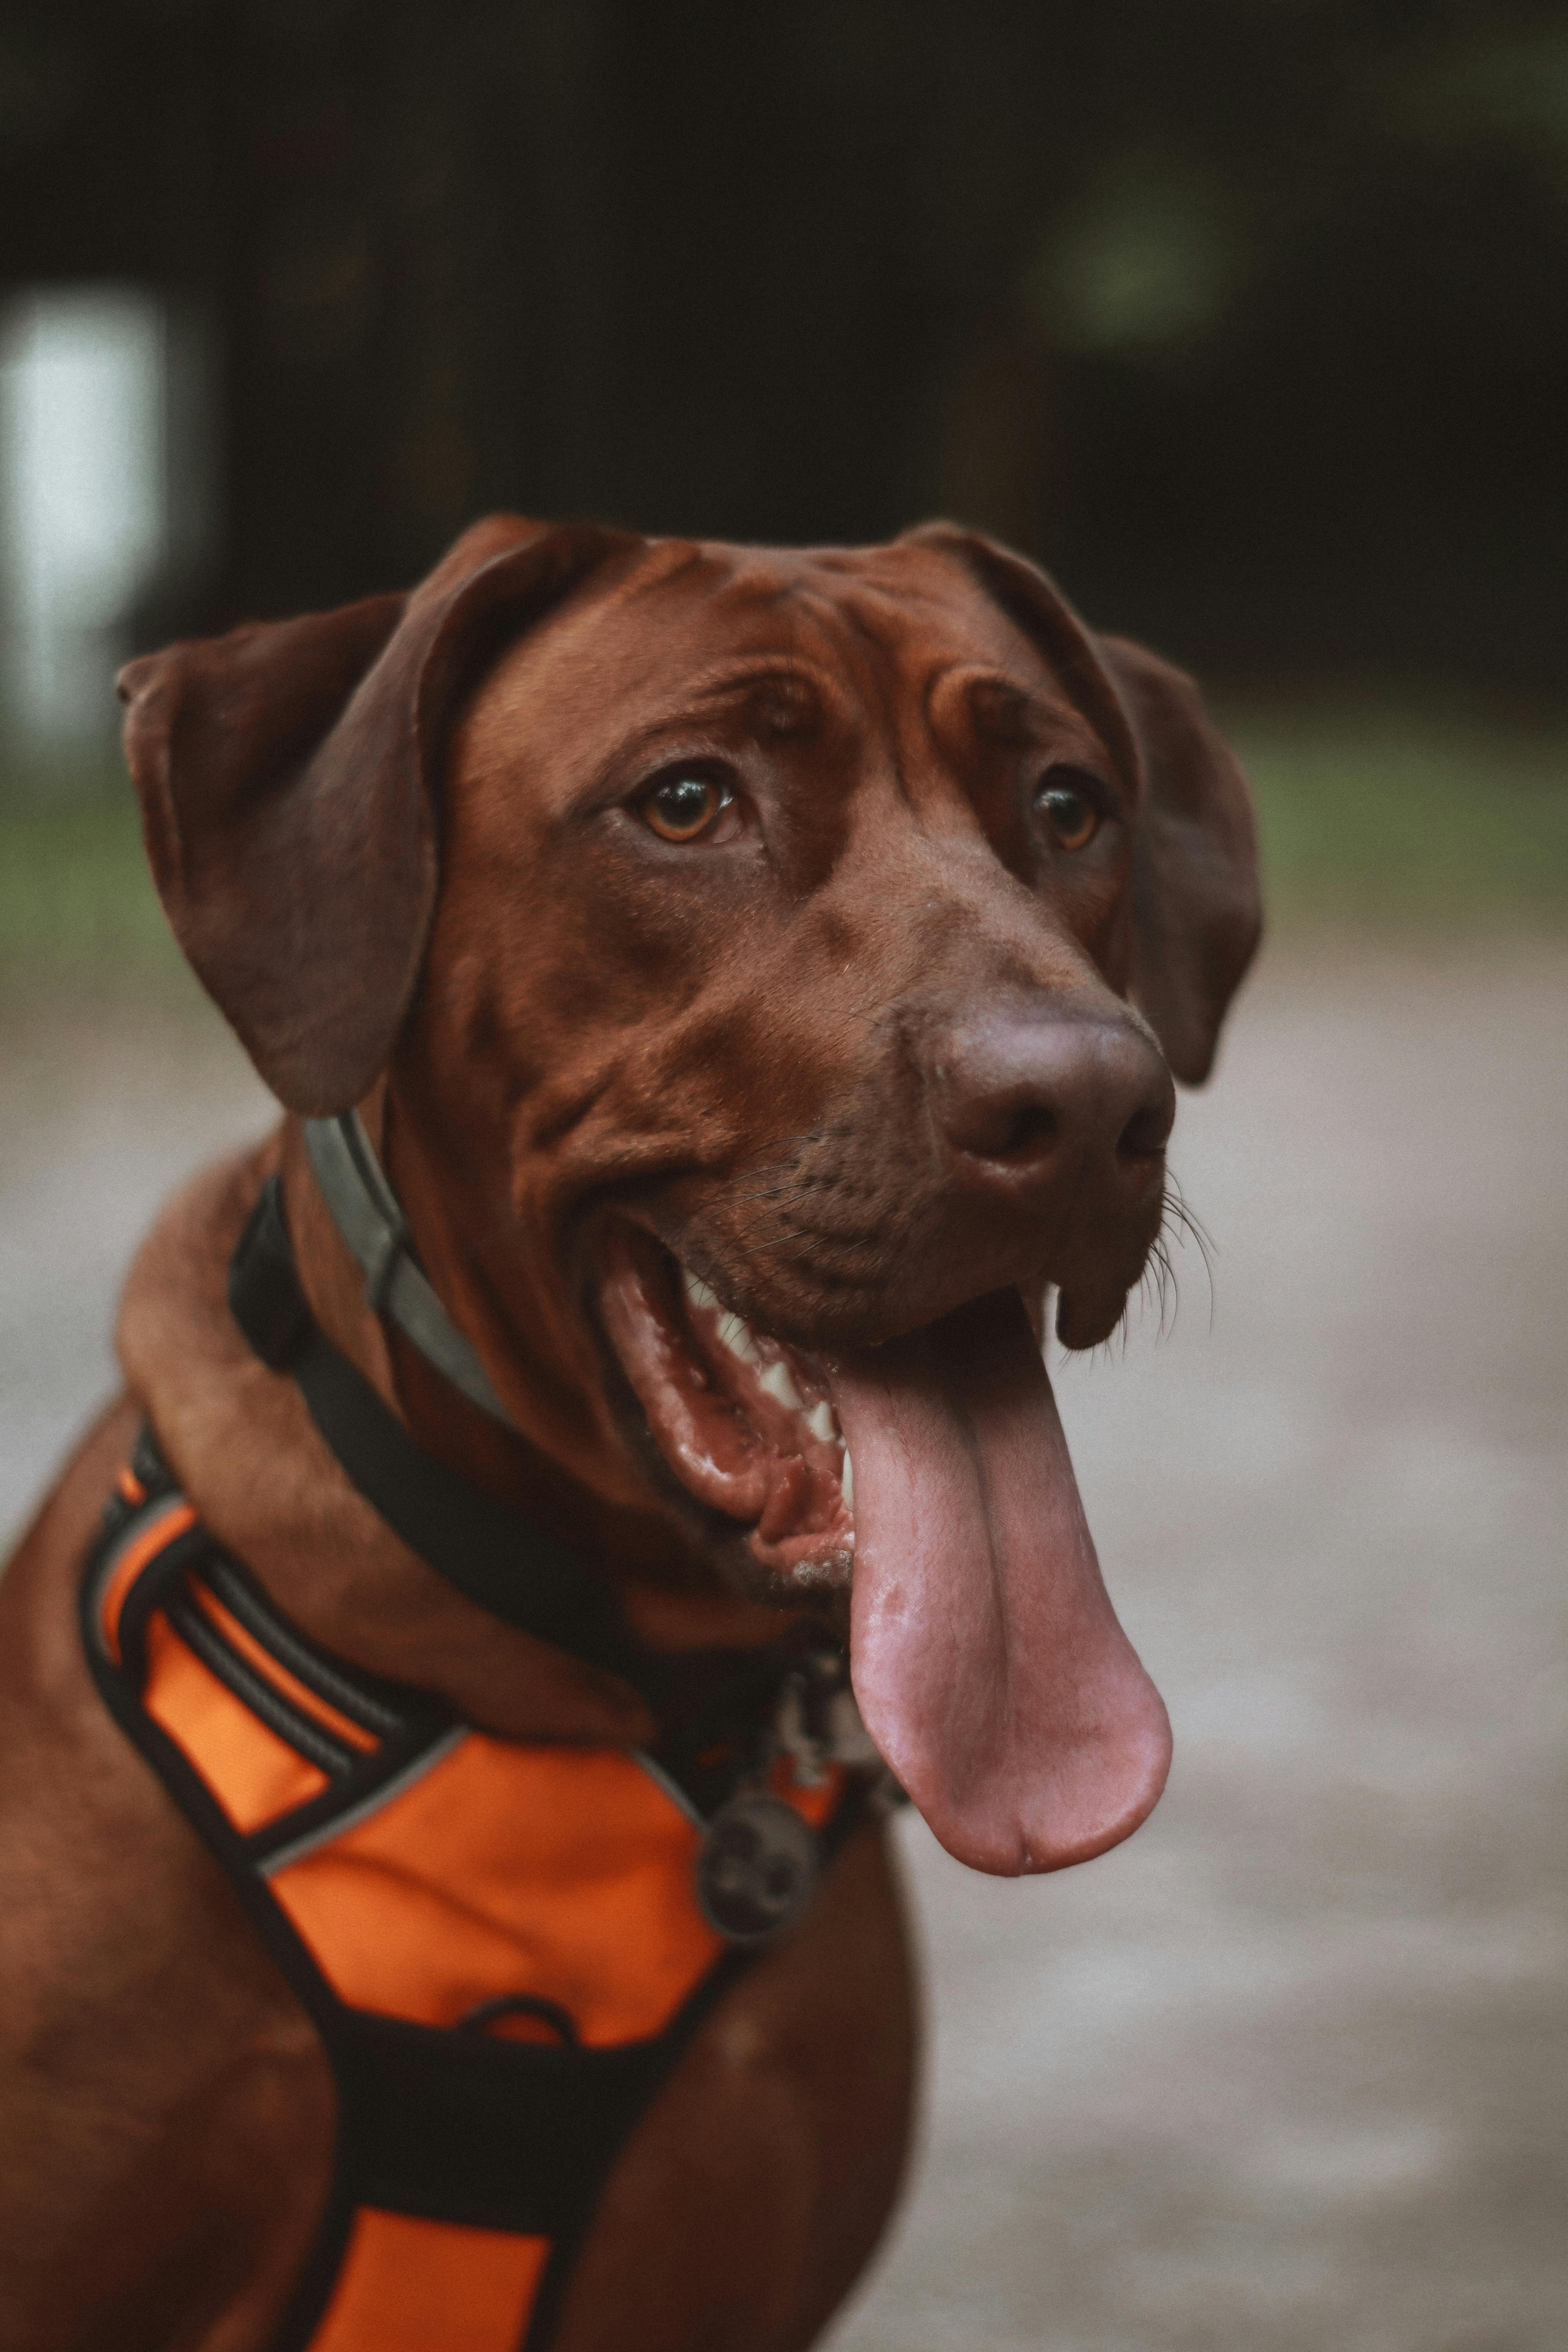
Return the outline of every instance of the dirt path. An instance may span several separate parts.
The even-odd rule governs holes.
[[[1328,948],[1277,958],[1245,1002],[1215,1088],[1184,1107],[1174,1166],[1219,1245],[1212,1328],[1203,1267],[1187,1253],[1174,1334],[1060,1372],[1059,1387],[1110,1581],[1173,1710],[1179,1759],[1165,1803],[1129,1848],[1060,1880],[1009,1886],[963,1874],[913,1822],[901,1832],[918,1897],[933,2023],[926,2145],[915,2190],[884,2261],[832,2339],[843,2352],[1558,2352],[1568,2338],[1565,1713],[1563,1695],[1568,1260],[1562,1206],[1568,1154],[1568,950],[1435,959]],[[124,1016],[94,1030],[27,1028],[0,1047],[0,1527],[13,1523],[108,1371],[103,1335],[117,1269],[154,1203],[180,1171],[265,1112],[217,1033]]]

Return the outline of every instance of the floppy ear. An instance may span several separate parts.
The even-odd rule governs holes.
[[[471,528],[416,590],[281,623],[244,626],[219,639],[183,643],[129,664],[118,682],[127,708],[124,739],[156,887],[180,944],[268,1085],[287,1108],[315,1117],[346,1109],[363,1096],[384,1065],[414,993],[438,882],[436,789],[449,717],[486,656],[561,599],[605,559],[641,544],[629,535],[583,524],[552,527],[500,515]]]
[[[953,525],[935,522],[904,535],[955,557],[1040,648],[1139,797],[1132,859],[1132,993],[1153,1028],[1176,1077],[1198,1084],[1210,1074],[1222,1018],[1257,947],[1262,926],[1256,835],[1250,796],[1238,762],[1213,729],[1193,680],[1131,641],[1093,635],[1043,571],[982,535]]]
[[[1133,992],[1158,1035],[1175,1076],[1198,1085],[1210,1074],[1223,1017],[1257,950],[1262,923],[1256,824],[1250,794],[1239,763],[1212,726],[1194,681],[1131,641],[1101,635],[1097,647],[1121,691],[1139,748],[1144,791],[1133,853]]]

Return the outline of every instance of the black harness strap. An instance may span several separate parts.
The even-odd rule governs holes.
[[[826,1660],[843,1680],[843,1650],[823,1628],[801,1625],[761,1650],[654,1654],[637,1642],[624,1623],[612,1587],[595,1564],[484,1489],[421,1450],[362,1373],[326,1338],[312,1318],[297,1271],[277,1177],[264,1186],[235,1252],[229,1276],[230,1308],[255,1350],[269,1367],[296,1380],[320,1433],[355,1487],[415,1552],[473,1601],[502,1621],[620,1676],[642,1693],[667,1728],[652,1749],[658,1762],[707,1810],[712,1797],[713,1773],[700,1761],[771,1717],[785,1681],[800,1675],[808,1690]],[[716,1757],[721,1778],[732,1761],[727,1751]]]
[[[419,1448],[363,1375],[327,1340],[313,1319],[298,1277],[277,1177],[265,1185],[233,1257],[229,1279],[230,1308],[255,1350],[270,1368],[294,1377],[321,1434],[355,1486],[413,1550],[482,1607],[509,1623],[634,1680],[640,1655],[623,1627],[609,1586],[584,1560],[541,1528]]]

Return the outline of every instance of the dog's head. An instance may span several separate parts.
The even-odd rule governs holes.
[[[712,1570],[792,1605],[852,1587],[853,1672],[868,1727],[939,1833],[963,1858],[995,1870],[1046,1868],[1100,1851],[1132,1828],[1157,1798],[1169,1756],[1165,1716],[1105,1600],[1037,1344],[1047,1289],[1065,1343],[1089,1347],[1111,1331],[1160,1233],[1174,1076],[1201,1080],[1259,927],[1247,789],[1187,680],[1134,646],[1092,635],[1035,568],[972,534],[939,525],[875,551],[758,551],[496,519],[471,530],[418,591],[153,656],[126,672],[127,740],[159,891],[193,964],[286,1107],[340,1111],[384,1082],[394,1170],[429,1270],[526,1438],[607,1504],[661,1512]]]

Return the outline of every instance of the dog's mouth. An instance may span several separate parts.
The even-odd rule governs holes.
[[[757,1569],[795,1589],[848,1584],[854,1545],[852,1472],[825,1366],[754,1328],[642,1228],[617,1223],[608,1235],[603,1257],[602,1312],[605,1325],[660,1454],[684,1488],[706,1507],[745,1528],[747,1549]]]
[[[1058,1868],[1103,1852],[1131,1833],[1157,1801],[1169,1767],[1170,1734],[1164,1708],[1116,1618],[1102,1581],[1041,1351],[1018,1290],[1005,1287],[879,1346],[806,1352],[758,1331],[641,1227],[616,1222],[605,1237],[600,1299],[604,1326],[662,1458],[690,1496],[731,1521],[784,1599],[851,1583],[851,1673],[868,1731],[942,1842],[969,1865],[1006,1874]]]

